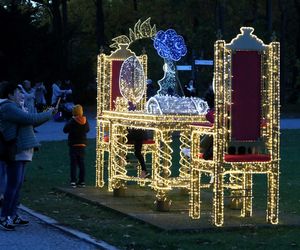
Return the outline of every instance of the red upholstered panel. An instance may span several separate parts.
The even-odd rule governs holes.
[[[261,57],[257,51],[238,51],[233,54],[232,65],[232,103],[233,101],[232,110],[232,138],[236,140],[256,140],[260,137],[261,101]]]
[[[271,159],[270,155],[262,154],[245,154],[243,155],[225,155],[225,161],[228,162],[263,162],[270,161]]]
[[[144,144],[155,144],[155,141],[150,139],[146,139],[148,140],[144,140],[143,143]]]
[[[119,87],[119,81],[120,71],[123,61],[117,60],[113,60],[112,63],[112,72],[111,87],[111,91],[110,104],[111,110],[115,110],[115,106],[114,102],[116,99],[116,98],[121,96],[121,95]]]
[[[190,124],[194,126],[207,127],[213,127],[213,123],[207,122],[195,122],[193,123]]]
[[[206,115],[206,119],[211,123],[214,123],[214,113],[215,113],[214,109],[210,109]]]
[[[150,139],[146,139],[148,140],[143,140],[143,142],[141,143],[146,144],[155,144],[155,141]],[[135,144],[131,141],[128,141],[127,144]]]
[[[270,155],[262,154],[252,154],[234,155],[230,155],[226,154],[225,157],[225,162],[266,162],[271,160],[271,159]],[[199,158],[203,158],[203,154],[201,153],[199,153],[198,156]]]

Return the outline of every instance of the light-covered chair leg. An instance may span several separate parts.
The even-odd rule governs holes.
[[[278,224],[279,201],[279,172],[280,171],[276,170],[271,173],[268,173],[268,194],[267,213],[267,221],[272,224]]]
[[[192,168],[190,179],[191,177],[190,186],[190,203],[189,216],[193,219],[199,219],[200,217],[201,204],[200,197],[200,191],[201,193],[200,186],[200,181],[201,175],[200,171],[193,169]]]

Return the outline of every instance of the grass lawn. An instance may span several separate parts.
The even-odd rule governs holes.
[[[217,228],[209,232],[186,231],[178,232],[170,232],[161,230],[109,210],[86,203],[61,193],[55,192],[54,187],[69,185],[69,162],[67,145],[65,141],[59,142],[44,142],[40,152],[36,153],[34,161],[28,165],[23,191],[22,204],[51,217],[69,226],[85,232],[97,238],[105,241],[122,249],[237,249],[300,249],[300,227],[281,227],[246,229],[231,231]],[[300,215],[300,161],[299,152],[300,130],[284,130],[281,137],[281,152],[280,207],[281,212]],[[254,206],[264,209],[266,200],[266,177],[260,176],[254,178]],[[86,159],[87,185],[95,185],[95,140],[90,140]]]

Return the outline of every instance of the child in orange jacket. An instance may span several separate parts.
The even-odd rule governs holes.
[[[63,129],[63,133],[68,133],[68,139],[70,162],[70,184],[72,188],[79,187],[85,187],[85,163],[84,165],[85,148],[87,144],[87,137],[86,135],[89,130],[89,124],[86,117],[83,114],[83,109],[81,105],[74,105],[72,112],[72,117],[65,125]],[[79,169],[78,182],[77,179],[77,166]]]

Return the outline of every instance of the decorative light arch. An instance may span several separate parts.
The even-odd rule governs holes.
[[[129,36],[123,35],[121,35],[112,39],[114,43],[110,45],[111,48],[120,49],[121,45],[127,45],[128,48],[133,42],[134,42],[141,39],[148,38],[153,38],[156,34],[156,25],[151,26],[150,22],[151,18],[150,17],[141,23],[141,19],[135,24],[133,29],[129,28]]]

